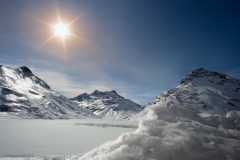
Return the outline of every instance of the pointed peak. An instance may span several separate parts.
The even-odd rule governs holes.
[[[90,98],[89,93],[88,95],[85,91],[85,93],[83,93],[75,97],[69,99],[71,100],[84,101],[85,99],[89,99]]]
[[[112,90],[109,92],[117,94],[118,93],[114,90]]]
[[[20,66],[22,67],[18,67],[24,72],[28,72],[32,73],[30,69],[29,68],[25,66]]]
[[[202,67],[198,68],[194,71],[204,71],[206,70]]]
[[[99,92],[101,91],[96,90],[92,93],[97,94],[101,93]]]
[[[207,70],[206,70],[203,68],[199,68],[197,69],[192,71],[183,78],[180,84],[182,84],[188,81],[191,81],[196,78],[207,77],[214,77],[222,79],[227,79],[227,77],[229,77],[224,74],[222,74],[220,73]]]
[[[89,94],[85,92],[83,93],[78,95],[77,97],[80,96],[89,96]]]
[[[33,75],[33,74],[29,68],[25,66],[21,66],[23,67],[19,67],[18,70],[19,70],[25,74]]]

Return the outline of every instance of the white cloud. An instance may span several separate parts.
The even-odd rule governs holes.
[[[157,93],[151,93],[147,92],[144,93],[140,92],[138,87],[136,86],[129,86],[129,85],[122,82],[117,82],[110,79],[109,78],[92,81],[84,82],[79,81],[71,79],[65,74],[59,72],[51,71],[38,71],[33,69],[34,74],[43,80],[50,86],[52,90],[56,91],[70,98],[74,97],[85,92],[90,93],[91,93],[95,90],[104,91],[116,90],[118,94],[137,103],[142,104],[146,104],[150,102],[145,100],[151,97],[155,98],[156,94]]]
[[[97,89],[98,90],[110,90],[109,88],[105,86],[97,85],[81,84],[76,82],[72,80],[66,75],[62,73],[51,71],[36,71],[38,70],[34,71],[34,74],[45,81],[51,88],[52,89],[63,94],[68,97],[71,98],[85,92],[90,93]]]

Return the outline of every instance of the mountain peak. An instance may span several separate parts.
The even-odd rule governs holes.
[[[180,84],[184,84],[185,83],[190,82],[194,79],[200,78],[204,78],[211,82],[211,81],[218,80],[222,81],[226,81],[230,79],[231,79],[231,78],[224,74],[220,73],[207,70],[206,70],[203,68],[199,68],[197,69],[192,71],[182,79]]]
[[[97,96],[112,94],[110,95],[115,94],[116,94],[118,93],[114,90],[108,91],[101,91],[95,90],[94,92],[89,95],[93,95],[91,94],[95,95],[99,95]]]
[[[80,107],[86,109],[90,111],[94,114],[98,116],[103,118],[104,117],[120,119],[128,118],[128,117],[141,111],[143,108],[139,105],[117,94],[116,90],[106,91],[102,92],[102,91],[95,90],[93,93],[89,94],[80,94],[79,96],[69,99],[71,100]]]
[[[92,93],[96,95],[101,95],[103,93],[100,91],[96,90]]]
[[[18,70],[25,74],[26,76],[26,74],[29,75],[33,75],[32,71],[27,67],[26,66],[22,66],[17,69]]]
[[[114,90],[112,90],[109,92],[117,94],[118,93]]]

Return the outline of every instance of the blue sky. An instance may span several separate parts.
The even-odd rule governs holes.
[[[116,90],[119,94],[140,104],[147,104],[163,91],[177,86],[183,77],[192,70],[201,67],[210,70],[224,73],[236,78],[240,78],[240,2],[232,0],[228,1],[214,0],[165,0],[159,1],[155,0],[83,0],[54,1],[46,0],[39,1],[29,0],[8,1],[0,1],[0,63],[11,67],[28,66],[39,77],[47,82],[53,90],[57,91],[69,97],[73,97],[84,92],[90,93],[96,90]],[[42,43],[53,35],[53,29],[47,24],[54,25],[57,21],[57,12],[62,21],[68,23],[77,18],[70,26],[71,33],[79,38],[70,36],[65,39],[65,51],[60,38],[54,37],[47,42]]]

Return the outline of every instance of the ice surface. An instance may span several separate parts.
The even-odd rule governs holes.
[[[102,144],[107,141],[116,139],[121,133],[135,131],[138,125],[138,123],[126,121],[113,120],[93,119],[80,119],[58,120],[31,120],[21,119],[19,120],[1,120],[0,123],[1,132],[0,141],[0,158],[9,157],[6,155],[13,156],[19,156],[19,158],[24,155],[32,155],[35,157],[40,157],[44,156],[53,157],[57,156],[47,156],[50,155],[57,155],[58,158],[62,156],[66,157],[73,154],[82,154],[87,151],[97,146]]]

